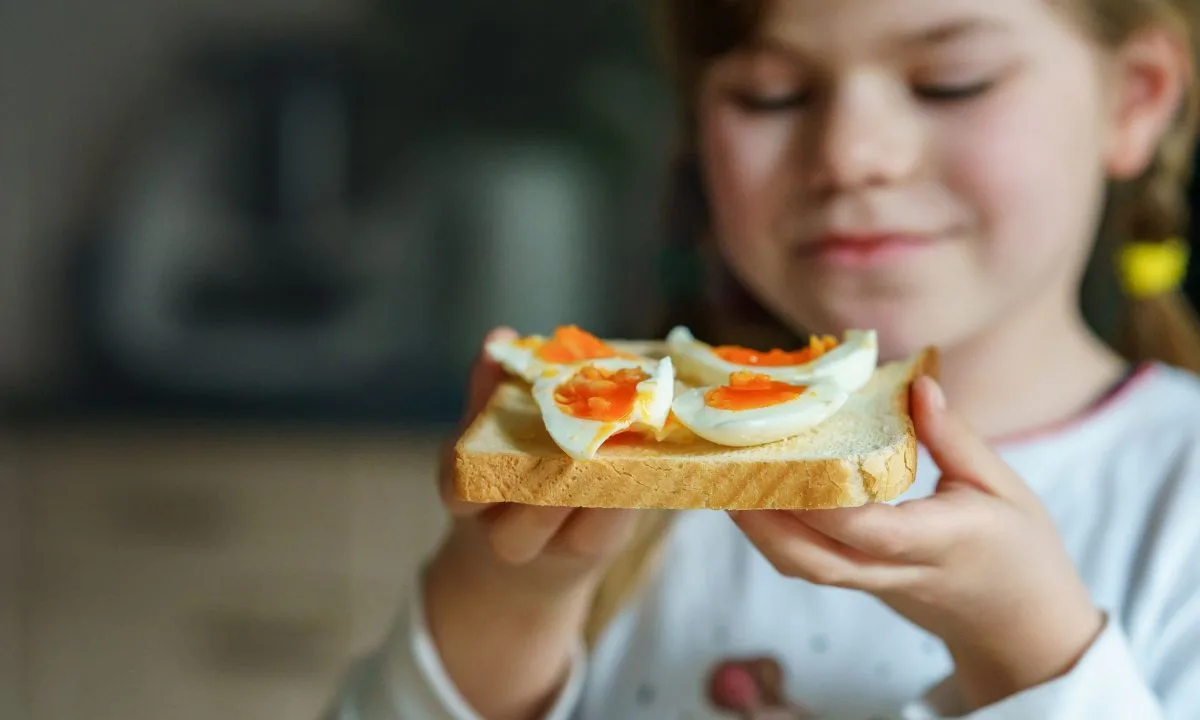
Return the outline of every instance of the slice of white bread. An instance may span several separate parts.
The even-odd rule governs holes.
[[[482,412],[456,444],[456,493],[462,501],[486,503],[502,502],[563,507],[750,510],[755,509],[809,509],[847,507],[896,499],[915,479],[917,442],[909,412],[909,386],[921,374],[936,375],[937,354],[931,348],[908,360],[881,366],[866,387],[857,392],[833,417],[802,435],[769,445],[731,449],[704,441],[623,443],[606,446],[591,460],[573,461],[551,439],[526,384],[513,380],[501,384]],[[612,343],[633,352],[654,357],[666,351],[661,343]]]

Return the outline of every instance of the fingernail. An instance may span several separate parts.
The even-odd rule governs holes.
[[[940,411],[946,409],[947,403],[944,391],[939,383],[931,377],[926,376],[926,380],[929,390],[929,398],[935,408]]]

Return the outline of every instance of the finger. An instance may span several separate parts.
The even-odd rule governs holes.
[[[636,511],[628,510],[598,509],[583,509],[577,511],[567,519],[554,543],[572,554],[590,557],[601,557],[607,555],[612,548],[620,546],[629,538],[635,525]]]
[[[854,508],[804,511],[794,514],[799,521],[827,537],[876,559],[905,564],[924,563],[937,559],[958,536],[957,528],[948,521],[946,509],[935,497],[907,502],[897,506],[882,504],[871,504]]]
[[[485,407],[496,387],[506,376],[505,369],[486,352],[487,345],[493,342],[514,339],[518,335],[512,328],[499,327],[492,330],[486,337],[480,352],[472,366],[468,382],[467,401],[462,423],[465,429]]]
[[[520,505],[511,505],[498,512],[489,529],[489,539],[494,552],[501,560],[516,565],[522,565],[536,558],[557,533],[574,509]]]
[[[753,511],[734,514],[734,521],[773,566],[784,575],[800,578],[816,584],[864,590],[874,592],[895,588],[914,580],[918,572],[914,566],[900,565],[872,558],[821,533],[797,519],[794,514],[784,511]]]
[[[471,516],[490,508],[491,504],[472,503],[464,502],[457,497],[455,485],[455,447],[459,437],[485,408],[498,383],[505,377],[505,370],[486,353],[487,344],[494,341],[509,339],[517,336],[514,330],[506,327],[499,327],[490,332],[486,337],[479,355],[474,362],[469,376],[466,406],[457,431],[453,437],[443,445],[439,462],[439,493],[442,503],[453,517]]]
[[[912,415],[918,440],[923,444],[943,475],[969,482],[985,492],[1002,497],[1015,497],[1025,494],[1026,490],[1023,483],[980,436],[973,431],[963,419],[947,407],[945,396],[940,386],[933,378],[922,376],[913,383],[911,394]]]

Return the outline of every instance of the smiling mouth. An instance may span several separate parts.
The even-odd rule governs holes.
[[[937,236],[927,234],[889,233],[854,235],[827,235],[798,249],[801,256],[827,266],[847,268],[858,268],[878,266],[926,249],[936,244]]]

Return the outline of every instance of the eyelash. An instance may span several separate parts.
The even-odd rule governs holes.
[[[801,109],[811,101],[812,92],[804,92],[790,95],[776,96],[757,96],[751,93],[738,93],[734,95],[735,102],[743,110],[752,114],[766,114]],[[983,82],[967,85],[951,85],[943,86],[931,85],[914,87],[913,91],[916,96],[929,102],[949,104],[977,98],[989,92],[996,84],[992,79]]]
[[[753,114],[765,114],[777,112],[783,112],[798,109],[808,104],[811,97],[811,92],[804,92],[787,95],[771,96],[762,96],[751,93],[737,93],[734,97],[735,102],[743,111]]]
[[[994,87],[996,81],[989,80],[969,85],[925,86],[914,87],[914,93],[925,100],[936,102],[944,102],[948,103],[972,99],[984,95]]]

